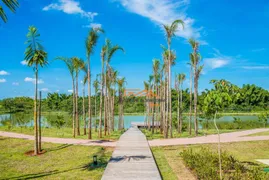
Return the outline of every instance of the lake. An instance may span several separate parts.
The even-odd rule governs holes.
[[[30,127],[34,125],[33,120],[33,115],[31,114],[20,113],[16,113],[14,114],[6,114],[0,115],[0,126],[11,124],[13,126],[25,126]],[[124,124],[125,128],[129,128],[131,126],[131,122],[136,122],[143,123],[145,119],[145,117],[141,115],[128,115],[124,116]],[[257,116],[224,116],[219,119],[218,118],[218,122],[232,122],[234,121],[234,117],[239,118],[243,121],[255,120],[259,120]],[[41,119],[41,123],[43,127],[51,127],[53,123],[50,123],[55,119],[59,118],[57,114],[53,113],[54,114],[50,114],[42,115]],[[68,122],[64,125],[68,127],[72,127],[72,122],[71,124],[72,119],[73,118],[66,114],[62,117],[65,122]],[[117,128],[118,116],[115,116],[115,128]],[[81,119],[81,125],[83,128],[83,123]],[[94,119],[93,117],[93,125],[94,123],[95,117]]]

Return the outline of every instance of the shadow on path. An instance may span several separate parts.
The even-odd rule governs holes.
[[[149,156],[138,155],[136,156],[122,156],[112,157],[109,162],[116,163],[114,162],[128,161],[132,160],[137,161],[148,158],[152,158]]]

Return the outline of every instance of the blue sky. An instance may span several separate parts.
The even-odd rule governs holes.
[[[119,52],[113,57],[111,65],[120,72],[120,76],[127,77],[127,88],[143,88],[143,81],[148,79],[148,75],[152,72],[152,58],[161,58],[161,52],[160,44],[166,45],[162,24],[167,24],[179,18],[185,21],[185,30],[179,29],[172,43],[172,47],[177,53],[176,65],[172,69],[173,73],[186,73],[189,78],[188,55],[191,49],[186,40],[192,37],[201,42],[200,50],[203,60],[202,62],[205,66],[203,74],[200,79],[199,91],[212,87],[208,84],[211,79],[226,79],[240,86],[247,83],[255,84],[269,90],[269,42],[269,1],[258,0],[254,3],[250,1],[233,1],[193,0],[101,0],[48,0],[44,1],[20,0],[20,7],[15,15],[7,11],[9,21],[5,24],[0,21],[0,57],[1,61],[0,68],[0,99],[7,97],[20,96],[34,96],[34,74],[32,68],[25,66],[23,62],[24,56],[26,36],[29,25],[35,25],[39,30],[43,44],[49,56],[50,65],[40,70],[40,76],[39,89],[45,93],[52,92],[68,93],[72,86],[70,76],[65,66],[62,62],[53,61],[55,57],[60,56],[70,57],[77,56],[85,59],[85,51],[84,42],[90,27],[101,26],[106,32],[101,37],[91,59],[93,80],[96,74],[100,72],[100,49],[107,37],[114,43],[125,48],[125,54]],[[188,79],[183,86],[188,87]]]

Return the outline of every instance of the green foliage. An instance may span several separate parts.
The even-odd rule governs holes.
[[[16,8],[20,7],[19,6],[19,4],[17,0],[2,0],[2,1],[9,10],[14,13],[16,12]],[[0,6],[0,16],[2,20],[6,23],[8,20],[7,16],[1,4]]]
[[[216,180],[220,179],[218,172],[219,170],[219,164],[218,155],[217,153],[212,151],[207,148],[202,148],[198,151],[196,151],[191,148],[181,152],[181,155],[187,166],[193,171],[194,171],[197,176],[198,179]],[[262,170],[255,167],[247,167],[242,163],[232,156],[225,152],[221,154],[222,163],[223,179],[238,179],[236,180],[245,179],[264,179],[269,178],[269,175],[263,172]]]
[[[267,112],[263,112],[265,113],[262,113],[258,116],[259,120],[259,122],[263,123],[265,128],[268,122],[269,117],[269,113]]]
[[[3,99],[0,103],[2,106],[4,110],[4,111],[12,113],[16,112],[31,111],[33,108],[33,99],[28,97],[15,97],[13,98],[9,98]]]

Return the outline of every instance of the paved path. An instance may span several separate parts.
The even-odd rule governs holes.
[[[108,164],[103,175],[102,180],[124,180],[128,179],[135,180],[161,180],[161,177],[154,159],[146,138],[144,134],[135,126],[134,126],[129,129],[122,135],[117,143],[116,147]]]
[[[115,147],[116,143],[115,141],[99,140],[92,140],[80,139],[62,138],[46,137],[42,137],[42,142],[46,142],[64,144],[82,145],[91,146],[102,146],[111,147]],[[21,134],[17,133],[0,131],[0,136],[7,137],[24,139],[29,140],[34,140],[34,136],[30,135]]]
[[[164,146],[181,145],[196,144],[200,144],[217,143],[218,137],[217,139],[217,135],[209,135],[207,136],[196,137],[190,138],[180,138],[152,140],[148,141],[150,146]],[[269,131],[269,128],[260,128],[262,129],[257,129],[241,131],[229,133],[225,133],[221,134],[221,142],[233,142],[248,141],[252,141],[269,140],[269,136],[247,136],[247,135],[256,133],[261,132]],[[77,139],[65,138],[42,137],[42,141],[45,142],[57,143],[64,144],[85,145],[90,146],[100,146],[115,147],[116,145],[116,141],[94,140]],[[34,140],[34,136],[16,133],[0,131],[0,136],[7,137],[18,138],[30,140]]]
[[[206,136],[197,137],[189,138],[183,138],[163,139],[158,139],[149,141],[150,146],[164,146],[181,145],[196,144],[200,144],[217,143],[218,141],[218,135],[208,135]],[[220,138],[221,142],[231,142],[250,141],[269,140],[269,136],[246,136],[248,135],[257,133],[262,132],[269,131],[269,128],[262,128],[260,129],[255,129],[242,131],[227,133],[220,134]]]

